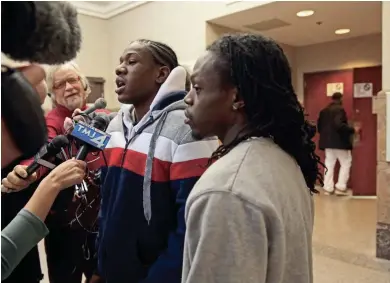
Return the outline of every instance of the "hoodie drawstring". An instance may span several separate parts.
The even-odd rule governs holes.
[[[151,201],[151,195],[150,193],[152,177],[153,166],[153,162],[155,150],[158,138],[159,137],[167,116],[168,112],[166,111],[161,115],[151,138],[148,154],[147,156],[145,170],[143,186],[143,203],[144,215],[149,225],[152,216]]]

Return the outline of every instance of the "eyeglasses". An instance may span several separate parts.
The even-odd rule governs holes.
[[[63,89],[66,85],[66,83],[68,83],[73,86],[78,84],[80,82],[80,78],[79,76],[77,77],[71,77],[56,83],[54,83],[53,88],[54,89],[58,90]]]

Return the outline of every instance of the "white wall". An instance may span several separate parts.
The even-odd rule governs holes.
[[[382,38],[380,34],[377,35],[372,35],[343,40],[297,48],[295,48],[296,87],[297,94],[300,100],[303,101],[304,89],[303,74],[320,71],[344,69],[382,65]]]

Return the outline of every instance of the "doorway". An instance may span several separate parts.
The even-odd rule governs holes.
[[[376,146],[377,132],[376,115],[372,113],[372,97],[364,98],[355,98],[353,94],[353,88],[355,83],[373,83],[373,96],[379,91],[381,86],[381,66],[372,67],[330,71],[304,74],[304,106],[310,120],[316,124],[320,111],[324,108],[331,102],[331,97],[327,95],[327,85],[331,83],[343,83],[343,104],[349,120],[350,121],[361,122],[362,128],[359,141],[354,148],[352,152],[353,159],[350,178],[348,185],[352,190],[354,196],[372,196],[376,195]],[[317,148],[317,153],[323,161],[325,153]],[[314,139],[318,146],[319,136],[317,133]],[[338,178],[338,164],[336,167],[335,178]]]

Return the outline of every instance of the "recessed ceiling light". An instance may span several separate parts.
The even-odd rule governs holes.
[[[299,11],[296,15],[299,17],[306,17],[310,16],[314,14],[314,11],[312,10],[302,10],[304,11]]]
[[[346,34],[350,32],[350,29],[337,29],[335,32],[335,34],[341,35],[342,34]]]

